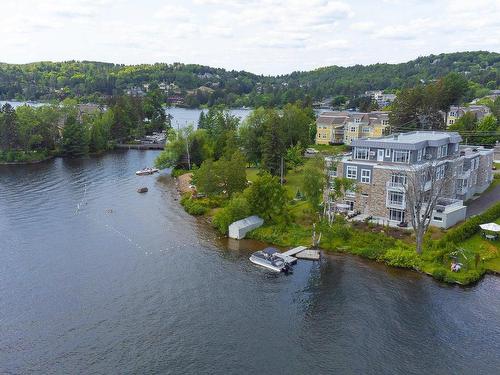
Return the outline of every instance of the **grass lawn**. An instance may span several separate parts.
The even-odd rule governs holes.
[[[483,238],[479,232],[462,243],[461,247],[471,252],[478,253],[480,254],[482,260],[484,260],[484,266],[485,268],[496,272],[500,272],[500,239],[493,241]],[[500,218],[495,222],[500,225]]]
[[[246,172],[247,180],[252,182],[256,181],[257,177],[258,177],[257,175],[259,171],[257,168],[253,167],[251,168],[246,168]]]

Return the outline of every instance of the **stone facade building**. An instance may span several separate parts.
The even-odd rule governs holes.
[[[469,199],[475,194],[483,192],[490,184],[493,178],[492,171],[493,151],[474,146],[459,146],[462,139],[458,133],[446,132],[418,131],[371,139],[357,139],[352,142],[352,152],[336,160],[327,158],[327,165],[331,179],[342,177],[356,181],[356,189],[345,193],[340,200],[333,202],[329,196],[329,188],[326,192],[325,201],[330,212],[342,209],[361,213],[366,217],[370,216],[380,221],[395,225],[406,222],[407,206],[405,188],[414,175],[432,166],[434,178],[425,183],[424,191],[431,190],[431,181],[443,181],[443,187],[436,208],[433,213],[431,225],[447,228],[464,219],[466,210],[463,201]]]

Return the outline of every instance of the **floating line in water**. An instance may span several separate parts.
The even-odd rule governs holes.
[[[87,204],[86,200],[87,192],[87,186],[85,183],[84,191],[82,199],[76,206],[75,216],[81,214],[90,220],[93,221],[101,226],[103,226],[109,231],[113,232],[134,245],[138,249],[144,252],[145,255],[148,255],[152,252],[149,252],[136,241],[135,241],[130,237],[112,225],[107,223],[102,220],[92,217],[90,215],[83,211],[83,207]]]

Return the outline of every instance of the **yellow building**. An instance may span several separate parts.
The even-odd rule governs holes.
[[[343,143],[344,125],[348,118],[347,112],[323,112],[318,118],[316,123],[317,127],[316,140],[316,144],[339,144]]]
[[[343,143],[350,145],[353,140],[361,138],[371,138],[384,136],[385,132],[389,125],[389,113],[380,111],[366,113],[342,111],[334,111],[330,112],[324,112],[317,118],[317,125],[316,144],[336,144]]]

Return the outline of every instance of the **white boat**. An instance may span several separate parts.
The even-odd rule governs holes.
[[[144,168],[144,169],[137,171],[136,170],[136,175],[149,175],[160,172],[159,171],[159,169],[155,168]]]
[[[275,254],[280,253],[274,248],[270,247],[254,253],[249,258],[252,263],[259,265],[277,272],[287,272],[291,271],[291,265]]]

